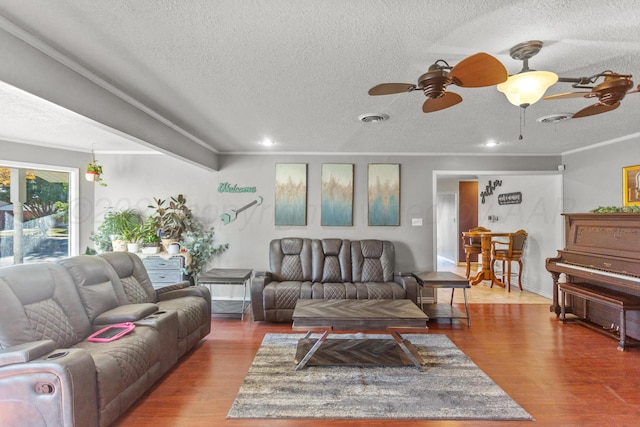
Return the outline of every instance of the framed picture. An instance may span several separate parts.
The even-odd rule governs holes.
[[[353,226],[353,202],[354,164],[323,164],[321,174],[321,226]]]
[[[640,206],[640,165],[623,167],[623,206]]]
[[[276,164],[275,179],[275,226],[302,226],[306,225],[307,209],[307,164]]]
[[[368,221],[370,226],[400,226],[400,164],[368,164]]]

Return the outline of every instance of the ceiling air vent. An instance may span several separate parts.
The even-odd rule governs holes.
[[[390,117],[386,114],[382,114],[369,113],[358,116],[358,120],[365,123],[372,123],[384,121],[388,119]]]
[[[574,115],[571,113],[555,113],[557,114],[553,114],[540,117],[537,120],[537,122],[549,124],[557,123],[571,118]]]

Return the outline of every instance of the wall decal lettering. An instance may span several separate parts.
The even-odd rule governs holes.
[[[493,192],[496,188],[501,186],[502,182],[501,180],[495,180],[492,182],[493,181],[488,181],[488,183],[484,191],[480,193],[481,199],[481,203],[484,204],[485,202],[485,198],[493,194]]]

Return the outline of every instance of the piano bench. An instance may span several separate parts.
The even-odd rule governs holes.
[[[623,352],[628,345],[626,334],[626,311],[640,311],[640,297],[635,296],[588,283],[563,283],[559,282],[558,287],[561,293],[560,298],[560,318],[563,323],[567,323],[565,301],[565,294],[582,298],[588,301],[593,301],[615,309],[619,310],[620,316],[619,332],[620,332],[619,342],[617,348]],[[585,304],[584,314],[580,320],[587,320],[586,306]]]

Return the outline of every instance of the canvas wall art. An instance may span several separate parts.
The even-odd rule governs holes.
[[[323,164],[321,176],[321,225],[326,226],[353,226],[353,198],[354,164]]]
[[[368,217],[369,225],[374,226],[396,226],[400,225],[400,164],[368,164]]]
[[[640,206],[640,165],[623,167],[623,206]]]
[[[275,183],[275,226],[302,226],[306,225],[307,209],[307,164],[276,164]]]

